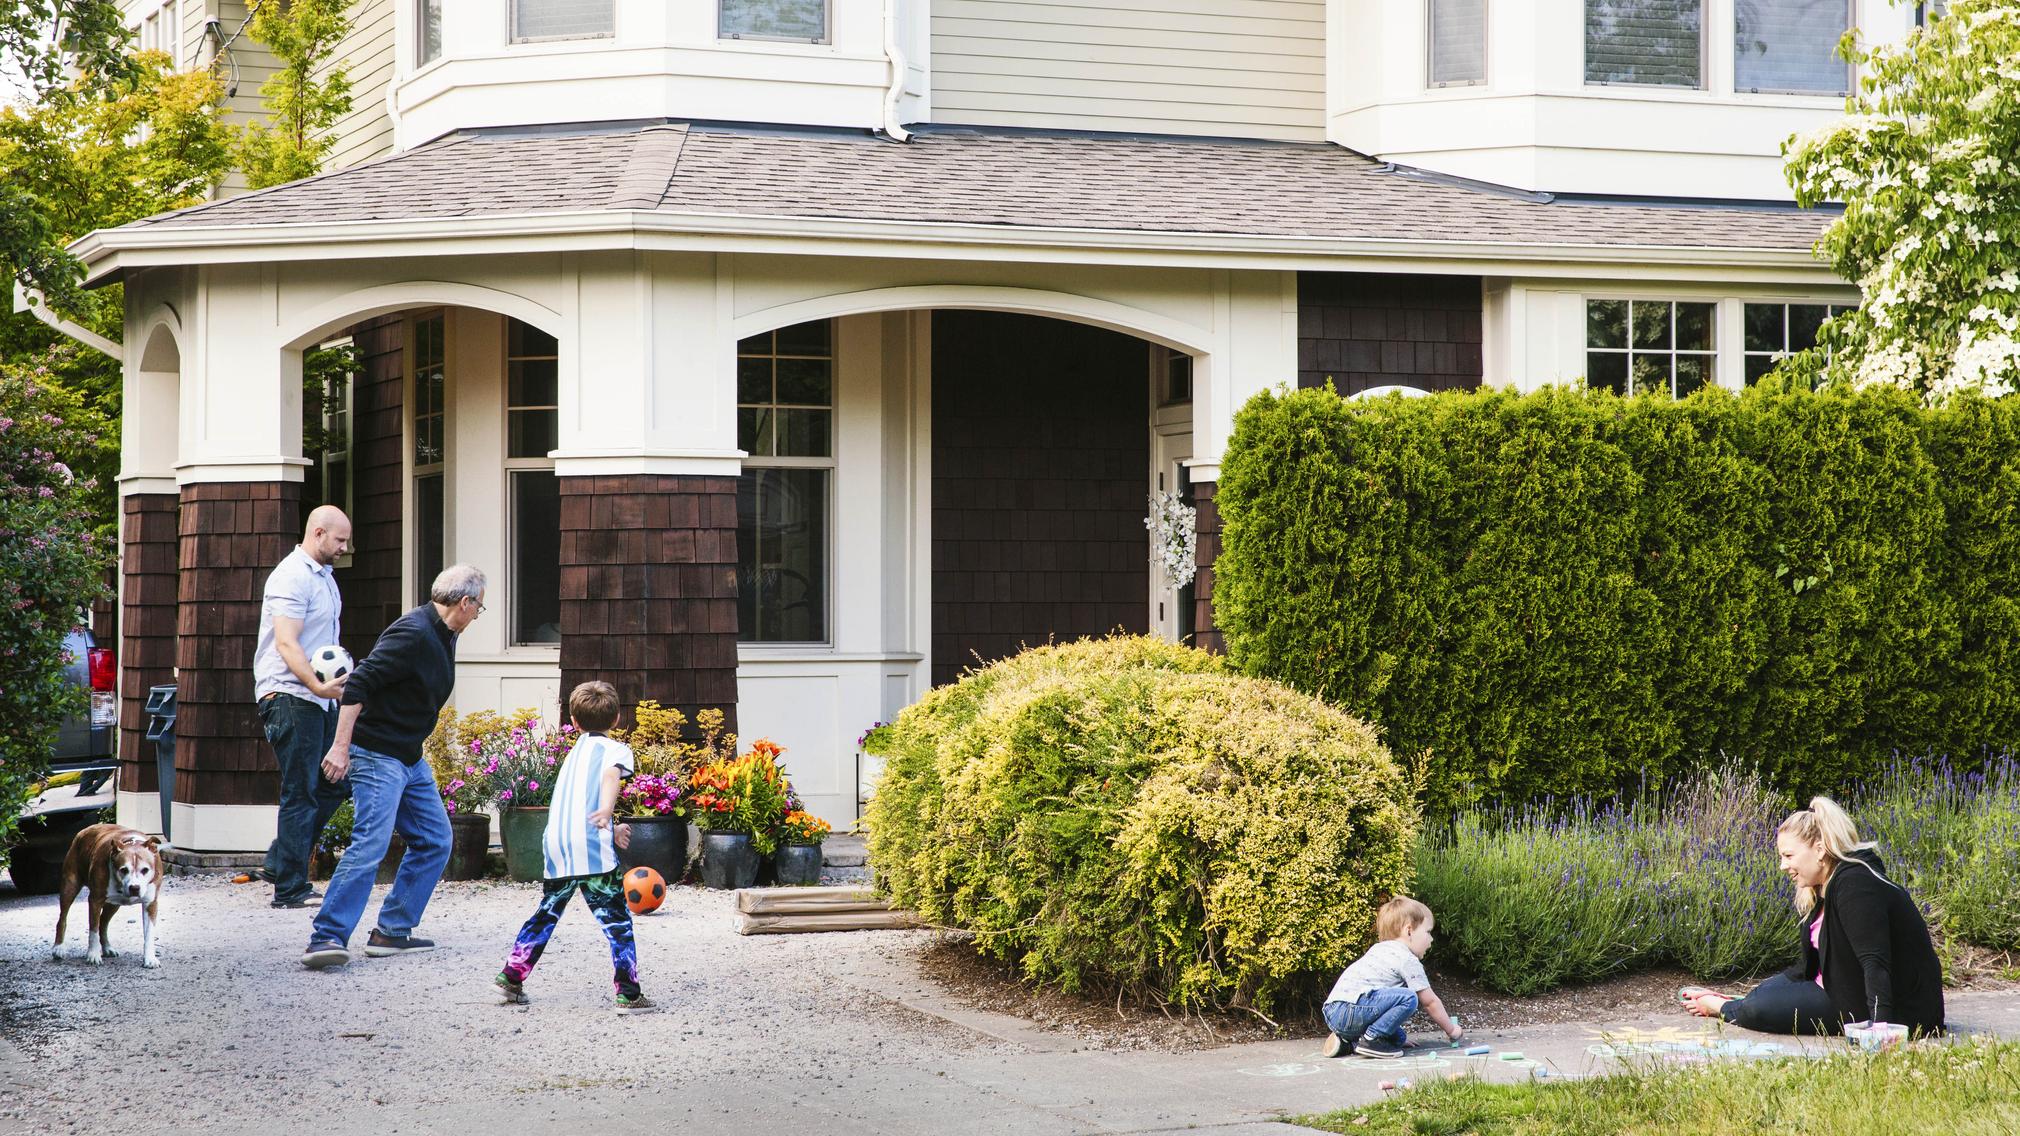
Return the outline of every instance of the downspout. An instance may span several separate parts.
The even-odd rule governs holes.
[[[14,289],[14,311],[26,312],[67,337],[115,360],[124,361],[122,346],[80,325],[56,315],[48,306],[44,297],[17,282]]]
[[[898,104],[902,95],[907,69],[907,63],[898,42],[898,0],[884,0],[884,50],[891,69],[890,83],[884,96],[883,133],[893,141],[906,142],[912,136],[899,121]]]

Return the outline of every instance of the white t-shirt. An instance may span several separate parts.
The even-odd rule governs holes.
[[[584,735],[575,743],[556,776],[543,842],[545,878],[554,879],[598,875],[617,870],[618,864],[612,828],[592,829],[589,818],[601,806],[601,784],[605,769],[615,766],[627,777],[633,770],[633,756],[628,746],[600,735]]]
[[[1361,996],[1374,989],[1404,988],[1415,994],[1430,987],[1420,959],[1400,940],[1391,939],[1378,942],[1363,956],[1347,967],[1336,981],[1326,1001],[1357,1002]]]

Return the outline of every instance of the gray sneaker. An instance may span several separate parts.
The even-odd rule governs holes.
[[[329,940],[321,940],[310,943],[301,960],[303,965],[309,969],[320,970],[344,966],[351,960],[351,955],[344,944]]]
[[[409,935],[394,937],[375,929],[369,936],[364,950],[367,956],[377,958],[433,950],[437,946],[433,941]]]

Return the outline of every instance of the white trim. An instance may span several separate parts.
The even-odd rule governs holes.
[[[280,325],[284,349],[300,350],[319,342],[330,333],[376,316],[415,308],[464,307],[490,311],[531,325],[559,339],[564,332],[563,316],[547,306],[517,293],[462,282],[414,280],[360,289],[328,300]]]
[[[174,801],[172,805],[173,846],[179,849],[207,852],[249,852],[264,851],[271,845],[277,830],[278,805],[197,805]]]
[[[1221,458],[1189,459],[1183,463],[1188,471],[1191,484],[1217,483],[1220,474]]]
[[[1147,340],[1191,354],[1211,352],[1211,331],[1136,307],[1074,294],[1033,288],[960,285],[927,285],[871,289],[815,297],[752,312],[733,321],[731,334],[737,341],[767,331],[820,319],[892,311],[953,308],[1040,314],[1098,326]]]
[[[305,468],[313,463],[306,458],[265,455],[223,456],[211,456],[204,461],[179,463],[174,467],[177,484],[258,482],[275,481],[302,482],[305,478]]]
[[[160,835],[162,831],[160,820],[160,800],[158,792],[143,793],[120,790],[115,793],[115,823],[153,835]]]
[[[116,480],[120,497],[149,493],[161,493],[174,494],[179,493],[179,484],[175,476],[169,475],[141,474],[120,475]]]
[[[1812,284],[1840,279],[1807,248],[1703,247],[1293,237],[1219,233],[1165,232],[629,211],[580,211],[458,219],[132,228],[94,231],[73,244],[70,251],[90,266],[93,282],[117,270],[156,265],[464,255],[478,253],[620,249],[1013,261],[1017,262],[1214,267],[1236,269],[1506,274],[1509,265],[1524,265],[1521,275],[1578,279],[1599,276],[1656,280],[1700,278],[1706,268],[1762,270],[1770,280]],[[328,322],[295,333],[302,342],[330,329]],[[541,319],[503,311],[551,331]],[[359,317],[348,311],[329,320]]]
[[[739,476],[746,453],[741,450],[635,450],[557,450],[550,453],[555,473],[562,477],[653,475]]]

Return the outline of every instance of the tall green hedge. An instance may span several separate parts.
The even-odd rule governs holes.
[[[1367,724],[1280,684],[1227,673],[1221,659],[1203,652],[1137,636],[1033,648],[931,692],[865,743],[888,760],[866,818],[879,886],[933,923],[973,931],[977,949],[1019,964],[1026,975],[1074,989],[1098,984],[1181,1006],[1246,1005],[1266,1012],[1278,995],[1310,989],[1370,944],[1374,908],[1406,883],[1416,825],[1410,784]]]
[[[1758,387],[1740,395],[1710,390],[1680,401],[1567,390],[1461,393],[1349,403],[1323,389],[1257,397],[1239,414],[1215,498],[1224,526],[1213,601],[1235,666],[1322,696],[1381,726],[1398,754],[1427,755],[1433,803],[1609,791],[1692,768],[1719,752],[1757,763],[1777,785],[1796,792],[1845,786],[1897,748],[1969,754],[2020,740],[2020,400],[1965,400],[1931,411],[1895,391],[1811,393]]]

